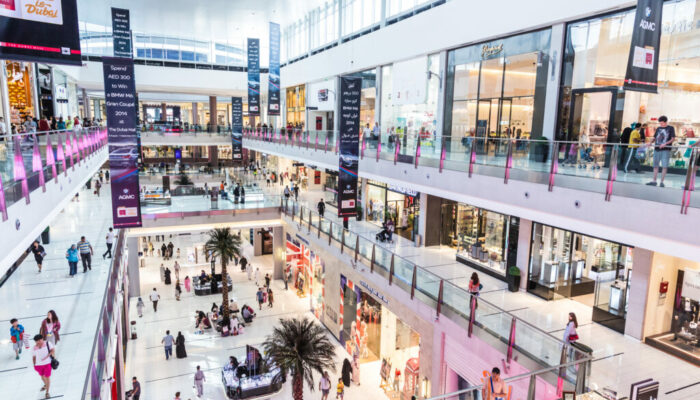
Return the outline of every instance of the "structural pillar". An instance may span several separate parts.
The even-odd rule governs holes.
[[[423,244],[427,246],[441,245],[441,223],[434,223],[428,224],[424,221],[441,221],[443,200],[441,198],[427,194],[421,193],[420,202],[419,230],[424,229]],[[420,225],[425,224],[424,228]]]
[[[5,61],[0,61],[0,102],[1,100],[0,108],[2,111],[2,115],[4,118],[5,131],[9,136],[11,133],[10,108],[8,88],[7,84],[6,67]]]
[[[555,130],[557,129],[556,125],[559,99],[560,78],[562,67],[562,61],[563,56],[562,51],[564,44],[566,33],[565,24],[561,23],[553,26],[551,32],[550,52],[551,56],[551,63],[549,57],[542,54],[541,62],[545,62],[549,63],[546,84],[546,95],[538,97],[539,99],[544,98],[542,122],[542,136],[552,139],[556,138]],[[539,108],[536,104],[535,109]]]
[[[87,94],[87,92],[85,88],[83,88],[82,91],[82,95],[85,114],[85,117],[89,119],[90,120],[92,119],[92,115],[89,98]]]
[[[520,288],[525,291],[527,290],[528,273],[530,258],[530,250],[532,238],[532,227],[533,221],[521,218],[520,219],[519,226],[516,265],[520,269],[521,275],[521,279]]]
[[[161,116],[160,120],[162,121],[166,121],[167,119],[167,110],[166,103],[161,103]]]
[[[634,279],[633,283],[630,287],[630,292],[628,298],[627,312],[625,324],[625,334],[643,341],[644,333],[644,325],[653,265],[654,252],[646,249],[636,247],[632,249]],[[667,280],[675,279],[675,276],[668,276]],[[667,296],[672,297],[673,292],[669,292]],[[671,297],[665,301],[673,301]],[[658,297],[658,286],[656,293]]]
[[[130,297],[141,297],[140,286],[139,255],[138,256],[139,248],[139,236],[129,236],[127,239],[128,256],[127,263],[128,261],[127,270],[129,281],[129,291]]]
[[[199,123],[198,114],[198,103],[196,102],[192,102],[192,124],[197,124]]]
[[[253,244],[254,256],[261,256],[262,254],[263,246],[262,242],[263,244],[262,236],[264,229],[255,229],[254,232]]]
[[[216,96],[210,96],[209,99],[209,110],[210,114],[209,123],[209,131],[212,132],[216,132],[217,128],[217,100]]]
[[[283,228],[280,226],[274,227],[272,232],[273,236],[273,279],[283,279],[284,269],[286,263],[285,250],[285,241]]]

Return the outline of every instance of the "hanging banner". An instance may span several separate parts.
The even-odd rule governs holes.
[[[81,65],[80,40],[79,36],[77,4],[77,0],[0,0],[0,59]]]
[[[339,156],[338,211],[339,217],[356,216],[358,172],[359,139],[360,125],[360,111],[362,78],[350,76],[341,77],[340,94],[339,145]]]
[[[249,38],[247,41],[248,73],[248,114],[252,116],[260,115],[260,79],[259,58],[260,54],[259,39],[253,39]]]
[[[242,142],[243,134],[243,122],[242,97],[232,97],[232,159],[235,164],[240,164],[243,160]]]
[[[657,93],[658,81],[658,62],[662,21],[663,0],[638,0],[627,67],[623,86],[625,90]]]
[[[103,57],[103,64],[105,99],[107,122],[113,217],[113,224],[114,228],[141,227],[141,218],[138,168],[139,148],[137,132],[137,110],[135,90],[134,69],[133,59],[121,58]]]
[[[130,24],[130,17],[129,10],[111,7],[112,21],[112,31],[114,55],[116,57],[133,58]]]
[[[279,24],[269,22],[269,35],[270,39],[269,48],[269,68],[268,79],[269,83],[268,88],[268,115],[280,115],[280,28]]]

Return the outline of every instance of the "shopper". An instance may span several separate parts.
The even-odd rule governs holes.
[[[172,348],[174,343],[174,339],[169,330],[166,330],[166,334],[163,338],[161,342],[164,346],[165,356],[166,356],[166,360],[169,360],[169,357],[172,356]]]
[[[152,301],[153,307],[154,312],[157,312],[157,305],[160,298],[160,296],[157,292],[155,286],[149,296],[151,301]]]
[[[141,297],[138,297],[138,300],[136,306],[138,315],[140,318],[143,317],[143,312],[145,305]]]
[[[201,370],[199,365],[196,366],[196,371],[194,377],[194,382],[198,397],[202,397],[203,395],[203,384],[206,380],[206,378],[202,370]]]
[[[299,191],[299,185],[297,184],[295,184],[293,190],[294,191],[295,201],[298,201]]]
[[[493,367],[490,379],[489,384],[490,399],[497,400],[505,400],[507,396],[506,390],[507,391],[505,383],[500,376],[500,369],[496,367]]]
[[[110,171],[108,170],[106,170],[105,175],[105,179],[107,184],[111,183],[110,182]]]
[[[91,270],[91,256],[95,253],[90,243],[86,240],[85,236],[81,236],[81,240],[78,242],[77,246],[79,250],[82,262],[83,268],[83,272],[85,273],[89,270]]]
[[[662,115],[658,118],[659,126],[656,130],[653,137],[654,145],[653,168],[653,180],[646,185],[657,186],[657,180],[659,165],[661,165],[662,169],[661,179],[659,185],[661,187],[665,187],[664,181],[667,171],[670,159],[670,155],[673,143],[675,139],[675,130],[673,126],[668,125],[668,118]]]
[[[66,256],[69,266],[69,276],[74,277],[77,273],[77,266],[79,259],[78,250],[76,245],[72,243],[71,248],[67,249]]]
[[[637,151],[640,146],[642,142],[640,131],[641,124],[637,123],[633,125],[633,130],[629,133],[628,144],[626,151],[626,157],[623,168],[624,172],[627,173],[631,164],[633,170],[639,173],[640,171],[640,164],[637,155]]]
[[[189,276],[186,276],[184,280],[185,291],[189,293],[191,289],[191,281]]]
[[[59,332],[61,327],[59,320],[54,310],[49,310],[46,318],[42,322],[40,329],[40,333],[47,342],[51,344],[51,347],[55,347],[56,343],[60,340]]]
[[[24,331],[25,331],[24,327],[20,324],[16,318],[12,318],[10,321],[11,325],[10,330],[11,337],[11,341],[13,345],[13,349],[16,355],[16,360],[19,360],[19,355],[22,351],[22,345],[24,341]]]
[[[270,284],[271,278],[269,274],[270,273],[266,273],[264,278],[265,282],[265,287],[268,288],[270,287]]]
[[[110,227],[107,234],[105,238],[106,242],[107,251],[103,254],[103,259],[105,259],[107,255],[111,258],[112,258],[112,254],[111,250],[113,245],[114,239],[113,227]]]
[[[131,400],[140,400],[141,391],[140,384],[137,379],[138,378],[134,376],[132,379],[132,388],[128,393],[127,391],[127,396],[130,396]]]
[[[351,378],[352,366],[349,360],[346,358],[343,362],[341,371],[341,375],[344,386],[349,387],[351,383]]]
[[[579,338],[576,329],[578,328],[578,324],[577,319],[575,313],[571,312],[570,311],[567,324],[564,332],[563,341],[567,344],[575,343]]]
[[[325,207],[325,203],[323,199],[322,199],[318,202],[317,207],[317,209],[320,216],[321,217],[323,218],[324,217]]]
[[[257,292],[256,294],[256,298],[259,304],[259,310],[261,310],[264,302],[264,295],[263,291],[261,287],[259,287]]]
[[[50,398],[49,389],[50,391],[50,378],[52,370],[51,362],[55,354],[55,349],[50,347],[44,340],[43,336],[39,334],[34,336],[35,346],[33,347],[32,354],[34,369],[38,374],[43,382],[43,386],[39,391],[45,391],[45,398]]]
[[[476,303],[477,301],[477,297],[479,296],[481,288],[483,287],[479,280],[478,274],[475,272],[473,272],[470,279],[468,287],[468,290],[472,296],[471,297],[472,301],[476,302],[475,303],[475,309],[478,304]]]
[[[289,200],[291,193],[288,185],[286,186],[285,187],[283,192],[285,199],[285,200]]]
[[[172,283],[171,280],[171,270],[167,267],[166,266],[164,273],[164,283],[165,285],[169,285]]]
[[[181,395],[179,391],[175,393],[175,395],[174,400],[181,400],[181,396],[180,398]]]
[[[400,386],[401,372],[399,368],[395,368],[394,378],[393,385],[393,390],[398,393],[400,388]]]
[[[180,301],[180,296],[181,298],[182,291],[179,280],[176,280],[175,289],[175,297],[177,301]]]
[[[33,254],[38,267],[38,272],[41,273],[42,271],[42,266],[43,260],[46,255],[45,249],[39,243],[39,241],[34,241],[27,252],[27,253],[31,252]]]
[[[100,193],[102,184],[100,180],[96,179],[95,182],[95,193],[97,197],[100,197]]]
[[[255,272],[255,285],[259,287],[260,273],[259,267],[256,267]]]
[[[175,260],[174,267],[174,271],[176,280],[179,280],[180,278],[180,272],[181,268],[180,264],[176,261]]]
[[[241,272],[246,271],[246,267],[248,263],[248,261],[246,257],[242,256],[240,259]],[[250,281],[250,277],[249,275],[249,279]]]
[[[327,371],[324,371],[320,380],[319,385],[319,389],[322,393],[322,395],[321,400],[327,400],[330,391],[331,385],[331,383],[329,375]]]
[[[179,359],[186,358],[187,356],[186,350],[185,347],[185,338],[180,331],[179,333],[178,331],[178,335],[175,342],[176,346],[176,357]]]
[[[270,308],[274,307],[273,306],[274,299],[273,297],[273,293],[272,289],[268,286],[267,292],[268,306]]]

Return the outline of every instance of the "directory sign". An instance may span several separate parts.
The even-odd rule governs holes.
[[[136,101],[133,58],[123,58],[103,57],[103,64],[105,99],[107,119],[110,173],[111,178],[113,225],[116,228],[141,227],[141,219],[138,166],[139,152],[137,125],[137,108]]]
[[[260,77],[259,58],[260,54],[259,39],[248,38],[247,43],[248,71],[248,114],[252,116],[260,115]]]
[[[627,67],[623,87],[628,90],[657,93],[658,81],[658,64],[661,30],[662,32],[662,20],[663,0],[638,0]]]
[[[362,78],[351,76],[341,76],[340,93],[339,146],[339,158],[338,213],[339,217],[356,216],[358,173],[360,117]]]
[[[269,34],[270,38],[269,49],[269,68],[268,79],[269,83],[268,88],[268,115],[280,115],[280,28],[279,24],[270,22],[269,27]]]
[[[113,42],[114,56],[119,57],[132,58],[132,46],[130,24],[130,15],[128,9],[122,9],[111,7],[112,19],[112,30]]]
[[[0,0],[0,59],[11,59],[24,61],[82,65],[81,58],[77,6],[76,0]]]
[[[235,163],[241,163],[243,160],[242,143],[243,133],[243,122],[242,97],[232,97],[232,158]]]

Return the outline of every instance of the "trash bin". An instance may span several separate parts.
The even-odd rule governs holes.
[[[130,323],[131,327],[130,333],[131,335],[131,340],[133,340],[137,339],[136,323],[137,322],[132,320]]]
[[[43,245],[46,245],[50,243],[50,238],[49,227],[47,226],[45,230],[41,233],[41,240]]]

